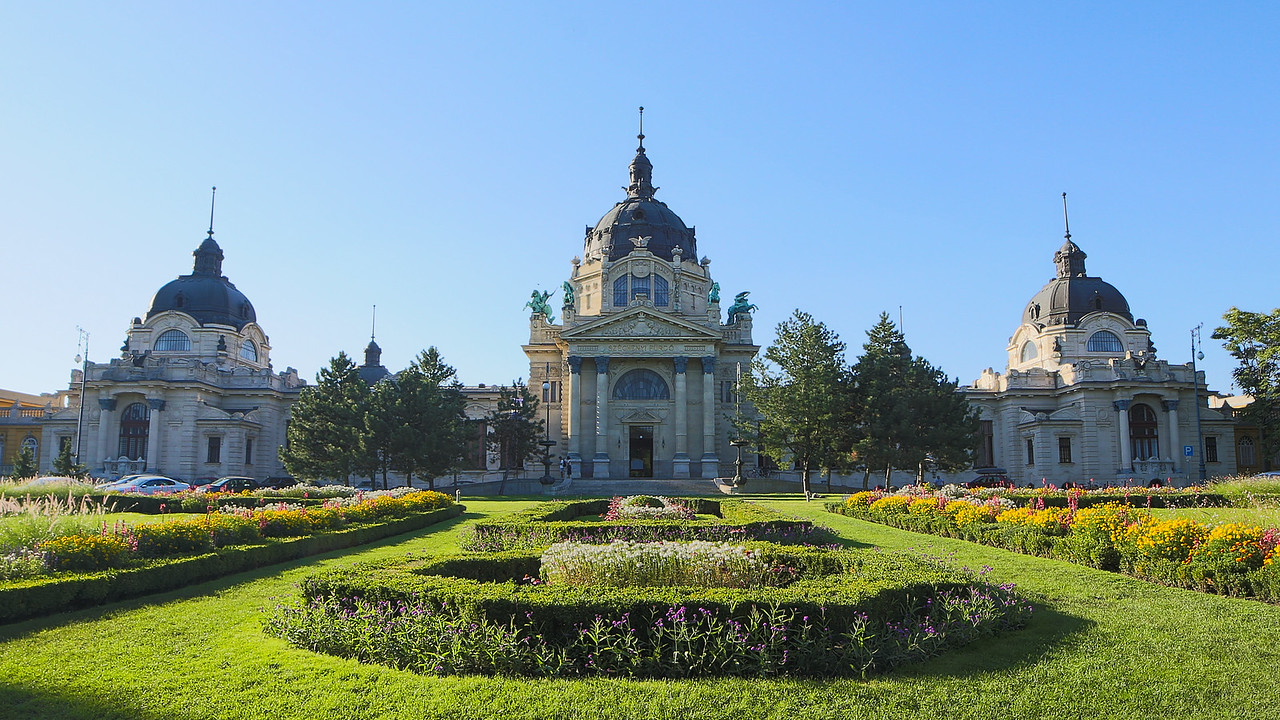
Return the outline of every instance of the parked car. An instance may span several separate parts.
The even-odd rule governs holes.
[[[1265,471],[1267,472],[1262,472],[1255,475],[1252,477],[1259,478],[1273,478],[1280,477],[1280,471]]]
[[[118,481],[97,486],[97,489],[111,492],[132,493],[147,494],[145,495],[174,493],[187,490],[191,487],[189,484],[160,475],[135,475]]]
[[[965,484],[967,488],[982,488],[1009,487],[1013,486],[1006,471],[998,468],[989,468],[985,469],[977,470],[977,476]]]
[[[236,493],[257,490],[263,485],[253,478],[241,476],[225,476],[204,485],[194,488],[198,492],[221,492]]]

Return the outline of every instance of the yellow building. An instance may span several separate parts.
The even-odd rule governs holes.
[[[10,475],[15,460],[23,447],[30,447],[34,458],[40,461],[43,444],[43,420],[67,405],[67,393],[34,395],[13,391],[0,389],[0,475]],[[43,463],[38,466],[43,470],[48,468]]]

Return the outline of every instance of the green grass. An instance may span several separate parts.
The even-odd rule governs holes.
[[[1016,582],[1039,608],[1029,627],[872,680],[561,681],[479,677],[428,678],[301,651],[261,633],[263,612],[296,596],[295,583],[317,568],[454,547],[461,529],[475,519],[531,506],[536,500],[468,500],[464,518],[347,553],[320,556],[140,600],[0,627],[0,718],[274,718],[788,718],[1241,718],[1276,718],[1280,698],[1273,670],[1280,662],[1280,607],[1166,588],[1111,573],[942,538],[913,534],[823,512],[821,503],[774,499],[769,505],[830,526],[850,543],[868,543],[891,549],[950,556],[968,567],[993,566],[996,580]]]

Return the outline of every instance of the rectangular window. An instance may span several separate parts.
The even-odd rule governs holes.
[[[984,468],[996,467],[996,463],[994,457],[994,442],[993,421],[987,420],[980,421],[979,442],[977,449],[975,460],[975,467]]]
[[[221,437],[214,436],[207,439],[207,452],[206,463],[220,463],[221,445]]]
[[[558,381],[551,381],[548,383],[549,387],[544,387],[542,391],[542,402],[560,402],[561,398],[561,383]]]
[[[669,305],[669,286],[667,280],[661,276],[654,275],[654,305],[660,307],[665,307]]]
[[[1058,439],[1059,461],[1061,463],[1072,463],[1071,440],[1069,437],[1062,437]]]
[[[1219,462],[1217,441],[1217,437],[1211,436],[1204,438],[1205,448],[1205,458],[1206,462]]]
[[[1026,465],[1035,465],[1035,459],[1034,438],[1028,438],[1025,440],[1026,452]]]
[[[72,436],[60,436],[58,442],[59,454],[70,451],[72,444]]]
[[[737,397],[734,386],[735,386],[735,381],[721,381],[721,401],[728,404],[736,403]]]
[[[253,448],[254,442],[253,438],[246,438],[245,453],[245,465],[253,465]]]

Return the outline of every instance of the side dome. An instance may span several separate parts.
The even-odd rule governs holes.
[[[1045,285],[1033,297],[1024,311],[1022,322],[1041,326],[1050,325],[1076,325],[1085,316],[1094,312],[1107,312],[1122,316],[1132,323],[1134,319],[1127,300],[1119,290],[1100,278],[1086,276],[1084,260],[1087,256],[1069,237],[1053,258],[1058,269],[1057,277]]]
[[[160,313],[168,311],[179,311],[190,315],[202,325],[215,324],[232,326],[241,331],[246,324],[256,321],[256,313],[249,299],[221,274],[221,265],[224,254],[210,234],[193,253],[195,260],[192,274],[183,275],[161,287],[155,295],[146,316],[148,320]]]
[[[697,258],[695,229],[689,227],[664,203],[653,198],[658,188],[652,185],[652,166],[645,153],[642,133],[637,153],[630,166],[631,183],[626,189],[629,197],[616,205],[600,219],[594,228],[587,228],[584,254],[588,256],[599,254],[611,261],[619,260],[638,248],[642,248],[667,261],[673,260],[673,250],[678,247],[683,258]]]

